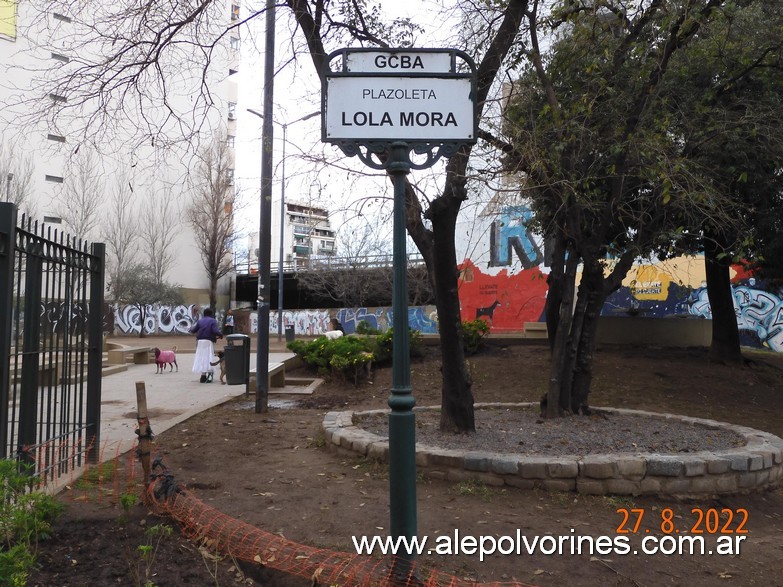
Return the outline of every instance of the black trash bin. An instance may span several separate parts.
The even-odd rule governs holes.
[[[230,334],[225,337],[226,344],[224,348],[224,356],[226,379],[228,385],[246,384],[249,374],[250,348],[250,339],[247,335],[241,334]]]
[[[289,326],[286,326],[285,331],[286,343],[291,342],[295,340],[295,330],[293,325]]]

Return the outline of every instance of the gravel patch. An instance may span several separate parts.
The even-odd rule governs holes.
[[[744,437],[730,430],[685,422],[679,420],[608,412],[597,410],[590,416],[575,416],[550,420],[541,419],[537,410],[517,408],[476,408],[475,413],[476,433],[464,435],[442,434],[439,429],[440,410],[416,410],[416,440],[418,444],[448,449],[510,453],[525,455],[580,456],[592,454],[621,453],[643,454],[648,453],[687,453],[722,450],[743,446],[747,443]],[[388,417],[385,413],[354,416],[356,426],[384,438],[388,438]]]

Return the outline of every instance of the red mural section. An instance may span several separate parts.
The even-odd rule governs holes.
[[[463,321],[471,321],[479,318],[488,322],[493,332],[512,331],[522,331],[525,322],[534,322],[543,321],[546,294],[548,289],[545,274],[535,267],[510,274],[505,269],[494,275],[484,273],[468,259],[460,266],[459,287],[459,294],[461,306],[461,316]]]

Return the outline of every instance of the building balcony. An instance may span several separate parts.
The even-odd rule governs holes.
[[[301,255],[309,255],[311,251],[311,247],[304,245],[295,245],[293,249],[296,254]]]

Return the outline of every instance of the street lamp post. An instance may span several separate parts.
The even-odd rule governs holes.
[[[6,180],[6,199],[7,203],[12,201],[11,194],[11,184],[13,177],[13,173],[8,172]]]
[[[284,273],[283,267],[284,249],[285,219],[285,201],[286,173],[285,169],[286,161],[287,130],[288,126],[314,117],[320,114],[321,110],[306,115],[289,123],[282,123],[272,120],[272,122],[281,126],[283,132],[282,135],[283,146],[282,153],[280,217],[279,253],[278,266],[278,342],[282,341],[283,331],[283,305],[284,295],[283,291]],[[263,114],[253,109],[246,110],[264,120]]]
[[[257,309],[258,322],[256,364],[256,390],[255,413],[264,413],[268,411],[268,397],[269,383],[267,374],[269,355],[269,300],[270,278],[269,272],[270,256],[271,201],[272,197],[272,159],[273,127],[272,122],[274,86],[275,0],[266,0],[266,24],[264,82],[264,115],[262,131],[261,179],[259,234],[258,300]]]

